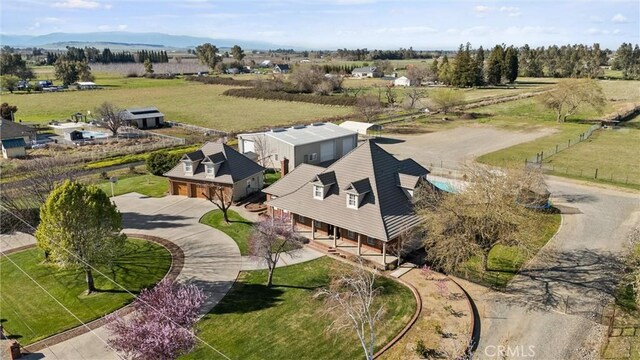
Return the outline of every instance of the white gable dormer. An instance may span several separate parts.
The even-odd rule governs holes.
[[[218,176],[219,171],[222,164],[225,160],[224,156],[219,153],[206,157],[202,162],[204,166],[205,170],[205,176],[209,178],[213,178]]]
[[[313,186],[313,198],[319,200],[323,200],[326,196],[329,191],[331,186],[336,183],[335,173],[332,171],[324,173],[318,174],[312,182]]]
[[[193,175],[194,171],[194,162],[189,160],[183,160],[183,170],[184,168],[185,175]]]

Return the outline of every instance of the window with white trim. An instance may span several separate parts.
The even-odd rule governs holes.
[[[347,193],[347,207],[350,208],[357,209],[358,207],[358,195],[354,194],[351,194]]]
[[[323,187],[318,185],[314,185],[313,190],[314,188],[313,193],[314,199],[317,199],[322,200],[324,197],[324,189]]]
[[[373,238],[367,236],[367,244],[373,246],[377,245],[376,244],[376,240]]]
[[[354,239],[356,235],[355,236],[355,232],[348,230],[347,233],[347,237],[350,239]]]
[[[187,172],[193,172],[193,167],[191,162],[184,162],[184,171]]]
[[[207,175],[214,176],[214,166],[211,164],[205,164],[205,170]]]

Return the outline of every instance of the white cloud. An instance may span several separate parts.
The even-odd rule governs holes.
[[[111,30],[111,26],[107,25],[101,25],[97,27],[98,29],[98,30],[102,31],[106,31]]]
[[[613,35],[617,35],[622,33],[623,32],[619,29],[614,29],[612,32]]]
[[[612,17],[611,21],[615,23],[623,23],[627,22],[627,18],[621,14],[616,14],[616,15]]]
[[[32,25],[34,26],[29,27],[29,30],[35,30],[39,28],[40,28],[41,25],[40,22],[36,22]]]
[[[46,18],[42,18],[41,21],[42,23],[51,24],[60,24],[66,22],[63,19],[55,17],[44,17]]]
[[[277,31],[273,30],[275,31],[260,31],[256,32],[256,34],[261,36],[268,37],[279,37],[285,34],[285,32],[283,31]]]
[[[507,14],[507,16],[512,17],[517,17],[521,15],[521,13],[518,7],[514,7],[510,6],[509,7],[505,6],[502,6],[499,10],[499,11]]]
[[[584,32],[588,35],[616,35],[621,33],[622,32],[618,29],[613,30],[594,28],[589,28]]]
[[[106,9],[110,9],[112,5],[108,4],[102,4],[96,1],[86,0],[67,0],[60,2],[55,2],[50,6],[59,8],[78,9],[96,9],[102,7]]]
[[[485,13],[490,11],[490,7],[482,5],[479,5],[474,7],[474,11],[480,13]]]
[[[128,25],[127,25],[121,24],[123,25],[118,25],[117,28],[119,30],[126,30],[128,27]]]

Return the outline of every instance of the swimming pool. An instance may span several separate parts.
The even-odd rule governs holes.
[[[441,181],[432,179],[427,180],[441,190],[452,193],[455,193],[456,191],[455,187],[450,183],[445,181]]]
[[[94,131],[82,131],[83,138],[86,139],[103,139],[108,137],[109,136],[107,133]]]

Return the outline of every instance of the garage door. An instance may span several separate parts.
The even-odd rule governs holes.
[[[174,191],[172,192],[176,195],[180,195],[187,196],[187,184],[182,182],[173,182]]]
[[[321,162],[328,161],[334,159],[335,154],[334,143],[333,141],[329,141],[321,144],[320,156],[320,160]]]
[[[204,195],[208,190],[209,189],[205,187],[201,187],[196,184],[191,184],[192,188],[192,197],[201,198],[206,199],[206,196]]]
[[[348,137],[350,138],[344,138],[342,144],[342,156],[346,155],[349,152],[354,148],[354,144],[353,137]]]
[[[247,140],[243,140],[243,153],[251,152],[255,152],[255,145],[254,141]]]

